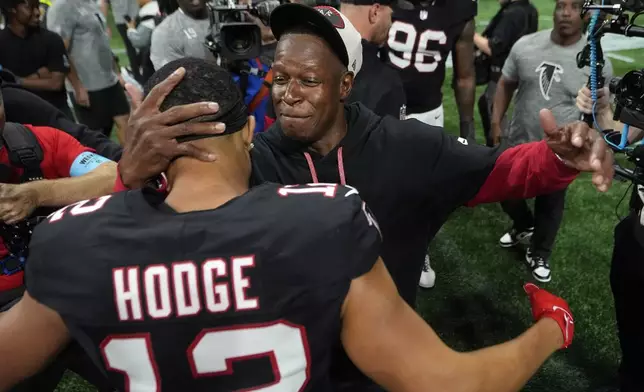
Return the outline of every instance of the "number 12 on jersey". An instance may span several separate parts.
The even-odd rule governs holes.
[[[414,67],[420,72],[434,72],[437,68],[442,59],[440,51],[432,50],[428,48],[430,42],[436,42],[441,45],[447,44],[447,35],[442,31],[437,31],[428,29],[418,34],[415,26],[409,23],[399,21],[395,21],[390,28],[388,41],[389,51],[389,59],[393,65],[401,69],[405,69],[411,65],[413,56]],[[397,40],[397,36],[404,36],[403,40]],[[433,58],[431,62],[425,61],[429,58]]]
[[[254,386],[243,391],[275,392],[280,391],[302,391],[307,384],[310,374],[310,361],[307,337],[303,327],[282,320],[270,323],[241,325],[224,328],[203,329],[187,348],[187,359],[194,378],[225,376],[232,375],[234,362],[263,357],[268,357],[273,368],[274,381]],[[106,368],[111,371],[123,373],[127,392],[158,392],[162,390],[161,379],[152,346],[150,333],[124,335],[111,335],[104,339],[100,346]]]

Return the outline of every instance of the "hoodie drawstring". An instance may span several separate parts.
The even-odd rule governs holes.
[[[346,185],[346,181],[343,162],[343,147],[339,147],[337,152],[338,170],[340,178],[341,185]],[[313,183],[319,183],[316,170],[312,159],[309,153],[305,151],[304,155],[307,161],[311,175]]]

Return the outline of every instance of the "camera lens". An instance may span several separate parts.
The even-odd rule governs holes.
[[[237,54],[242,54],[248,52],[252,47],[253,43],[252,36],[245,35],[230,35],[227,43],[226,41],[226,46],[233,52]]]
[[[255,57],[255,53],[261,46],[261,36],[259,31],[259,27],[251,23],[240,23],[236,24],[228,24],[221,31],[221,37],[225,52],[237,59],[247,57]]]

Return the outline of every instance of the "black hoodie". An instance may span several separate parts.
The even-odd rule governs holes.
[[[256,135],[252,152],[254,184],[268,181],[286,184],[318,183],[340,183],[355,187],[369,206],[380,226],[383,237],[383,250],[381,255],[401,295],[414,308],[417,285],[428,244],[452,212],[460,206],[499,201],[515,197],[531,197],[565,187],[577,175],[558,161],[544,141],[503,151],[478,145],[468,145],[466,140],[449,135],[441,128],[429,126],[414,119],[402,121],[391,117],[380,117],[359,103],[344,106],[349,132],[338,145],[324,157],[310,149],[308,145],[285,136],[278,121],[265,132]]]
[[[345,106],[348,133],[338,146],[324,157],[309,149],[306,145],[284,136],[278,121],[266,132],[255,137],[253,155],[254,181],[268,181],[290,184],[317,182],[326,183],[343,183],[342,173],[344,173],[344,183],[357,189],[372,211],[381,228],[384,240],[382,257],[403,298],[414,308],[418,280],[427,245],[452,211],[473,198],[494,166],[498,151],[484,147],[464,145],[455,138],[447,135],[441,128],[431,127],[415,120],[400,121],[390,117],[379,117],[360,103]]]

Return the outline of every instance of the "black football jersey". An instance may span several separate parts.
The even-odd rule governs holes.
[[[407,113],[420,113],[432,110],[440,106],[442,102],[442,87],[445,77],[446,61],[467,22],[477,15],[477,0],[432,0],[421,3],[396,3],[392,15],[393,23],[390,29],[386,50],[386,61],[393,67],[401,72],[407,100]]]
[[[126,391],[329,391],[329,370],[331,351],[340,345],[341,308],[351,281],[370,270],[379,256],[380,230],[354,188],[331,184],[292,186],[264,184],[212,211],[177,213],[164,204],[153,206],[142,191],[124,192],[74,204],[54,213],[34,231],[27,267],[26,288],[34,298],[60,314],[73,335],[119,390]]]

